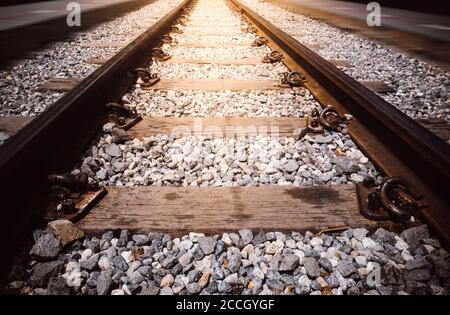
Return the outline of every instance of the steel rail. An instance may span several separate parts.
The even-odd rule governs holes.
[[[283,31],[237,0],[230,0],[239,11],[269,39],[269,44],[278,48],[289,56],[291,63],[284,61],[288,67],[301,69],[312,82],[306,85],[323,105],[331,104],[336,105],[340,111],[350,113],[355,117],[356,121],[350,123],[349,131],[351,136],[381,171],[390,176],[402,176],[419,189],[431,204],[422,214],[424,218],[442,238],[446,244],[450,245],[450,194],[448,193],[450,185],[450,146],[435,135],[358,82]]]
[[[185,0],[81,82],[8,140],[0,149],[0,207],[1,211],[0,236],[4,243],[4,252],[11,252],[18,238],[27,226],[31,223],[34,216],[40,216],[47,206],[50,189],[47,178],[48,174],[65,172],[72,167],[78,157],[97,134],[105,118],[107,103],[117,101],[130,87],[134,77],[133,70],[146,64],[151,55],[151,49],[160,43],[160,37],[173,23],[183,10],[193,0]],[[12,257],[3,254],[0,258],[0,275],[5,277],[4,273],[8,268]]]

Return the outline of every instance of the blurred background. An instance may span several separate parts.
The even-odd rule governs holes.
[[[378,2],[382,7],[384,6],[394,8],[424,12],[439,14],[450,15],[450,6],[448,0],[429,0],[425,1],[413,0],[379,0],[375,2]],[[38,2],[45,2],[41,0],[0,0],[0,6],[5,6],[19,4]],[[372,2],[369,0],[347,0],[348,2],[367,3]],[[46,0],[49,1],[58,1],[56,0]]]

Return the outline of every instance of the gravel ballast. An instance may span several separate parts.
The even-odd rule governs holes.
[[[285,185],[306,185],[332,183],[337,184],[362,181],[366,175],[379,176],[373,165],[354,144],[348,135],[331,134],[317,135],[307,135],[302,139],[297,141],[291,137],[265,136],[261,135],[244,139],[227,139],[189,136],[178,138],[174,136],[161,134],[145,138],[125,141],[119,136],[121,132],[113,128],[110,133],[105,134],[96,144],[89,149],[80,166],[75,172],[81,170],[105,185],[132,186],[150,185],[161,186],[199,186],[203,187],[214,186],[238,186]]]
[[[318,108],[318,104],[309,91],[303,88],[295,88],[291,90],[285,91],[270,90],[266,91],[242,91],[238,92],[224,91],[195,91],[181,90],[177,91],[169,90],[160,90],[149,93],[146,91],[138,88],[126,94],[122,99],[127,106],[137,111],[140,115],[154,117],[162,116],[189,117],[223,116],[258,117],[268,116],[277,117],[289,116],[292,117],[303,117],[309,113],[313,108]]]
[[[34,295],[57,294],[98,295],[153,295],[220,294],[247,295],[252,294],[267,295],[276,294],[301,295],[369,295],[448,294],[450,279],[450,257],[436,239],[431,238],[426,226],[418,226],[397,234],[380,228],[373,233],[362,228],[345,230],[341,233],[315,235],[309,231],[304,234],[295,232],[287,233],[243,230],[206,237],[203,233],[191,233],[179,237],[155,232],[136,234],[125,231],[107,231],[100,237],[86,237],[72,228],[73,241],[63,248],[57,246],[59,235],[54,230],[34,231],[35,243],[31,248],[31,259],[28,253],[29,247],[23,249],[23,254],[16,257],[16,263],[10,275],[5,291],[11,294]],[[48,257],[46,246],[51,247],[52,257]],[[67,220],[57,225],[72,225]]]

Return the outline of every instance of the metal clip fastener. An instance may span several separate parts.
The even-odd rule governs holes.
[[[170,32],[180,34],[184,32],[178,27],[176,26],[171,26],[170,28]]]
[[[297,72],[283,72],[285,73],[281,73],[281,77],[279,86],[284,87],[298,87],[303,86],[303,85],[306,80],[306,78],[301,74]]]
[[[418,216],[420,208],[424,208],[429,205],[421,199],[423,198],[412,185],[408,183],[403,179],[399,177],[391,177],[385,178],[381,184],[377,187],[373,178],[368,175],[363,182],[356,185],[359,204],[361,214],[365,217],[372,220],[390,220],[404,224],[414,222],[414,217]]]
[[[268,41],[265,37],[261,36],[254,40],[254,42],[252,44],[253,47],[259,47],[267,44],[268,42]]]
[[[159,74],[151,74],[148,69],[142,68],[136,68],[134,71],[134,81],[135,85],[137,83],[144,87],[148,87],[153,85],[157,83],[160,79],[158,75]],[[140,80],[141,82],[138,81]]]
[[[171,57],[168,53],[164,52],[161,48],[157,47],[156,47],[152,49],[152,57],[156,60],[161,61],[165,61],[171,58]]]
[[[303,138],[307,133],[324,133],[325,130],[334,131],[342,131],[343,128],[342,125],[347,124],[350,120],[339,115],[336,110],[330,104],[328,106],[320,111],[320,112],[316,109],[312,110],[310,114],[306,118],[306,127],[300,129],[298,133],[294,135],[296,140]]]
[[[122,104],[116,103],[106,103],[107,115],[107,121],[115,123],[117,127],[124,130],[128,130],[143,118],[134,111],[127,108]]]
[[[172,43],[174,42],[173,38],[169,35],[167,34],[165,34],[160,37],[162,38],[160,38],[163,43]]]
[[[48,180],[51,187],[51,201],[46,213],[45,218],[48,220],[52,220],[62,218],[74,221],[78,220],[84,216],[101,198],[107,194],[106,189],[102,187],[95,181],[90,182],[87,174],[81,172],[78,174],[67,173],[61,174],[52,174],[48,176]]]
[[[247,33],[257,33],[257,31],[255,27],[253,26],[248,26],[246,30]]]
[[[264,56],[262,60],[263,63],[275,63],[280,61],[284,58],[282,54],[277,51],[272,51]]]
[[[344,116],[340,116],[336,109],[334,108],[330,105],[329,105],[321,111],[319,117],[319,122],[325,129],[333,131],[338,131],[339,133],[343,129],[342,125],[348,123],[349,120]]]

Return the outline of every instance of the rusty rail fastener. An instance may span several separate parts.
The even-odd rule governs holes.
[[[324,133],[325,130],[342,132],[343,125],[349,123],[350,119],[341,116],[337,113],[336,109],[329,105],[320,111],[317,109],[312,110],[310,114],[306,118],[306,127],[302,128],[298,131],[298,128],[296,131],[297,134],[294,134],[296,141],[302,138],[308,133]]]
[[[262,60],[263,63],[275,63],[280,61],[284,58],[282,54],[277,51],[272,51],[264,56]]]
[[[267,44],[268,42],[268,41],[265,37],[261,36],[254,40],[254,42],[252,44],[253,47],[259,47]]]
[[[107,116],[107,121],[115,124],[119,128],[125,130],[129,129],[143,118],[133,110],[126,108],[123,104],[117,103],[111,103],[113,102],[106,104]]]
[[[253,26],[248,26],[246,30],[246,32],[256,34],[257,32],[256,28]]]
[[[171,56],[167,53],[163,51],[160,47],[156,47],[152,49],[152,57],[157,60],[160,61],[165,61],[171,58]]]
[[[53,202],[59,204],[59,210],[68,213],[72,213],[76,211],[75,202],[74,200],[79,198],[85,193],[90,190],[96,190],[99,188],[97,183],[92,185],[89,182],[89,178],[87,174],[82,172],[78,174],[67,173],[61,174],[52,174],[48,176],[48,180],[51,186],[51,198]]]
[[[377,187],[373,178],[368,175],[363,182],[357,184],[357,191],[360,213],[365,217],[369,219],[379,221],[390,220],[402,224],[408,224],[414,222],[416,217],[420,214],[419,210],[428,206],[426,202],[422,200],[423,196],[418,193],[416,189],[402,178],[398,177],[391,177],[385,178],[381,184]]]
[[[334,108],[330,105],[329,105],[321,111],[319,117],[319,122],[324,128],[328,130],[341,132],[343,128],[341,126],[348,123],[350,119],[348,119],[344,116],[340,116],[336,109]]]
[[[102,198],[107,194],[106,189],[98,184],[98,182],[92,179],[90,180],[86,173],[81,172],[77,174],[68,173],[60,174],[52,174],[48,176],[48,180],[51,187],[51,200],[44,218],[49,221],[63,218],[74,222],[85,216],[90,209]]]
[[[280,86],[298,87],[303,86],[306,81],[306,78],[301,74],[297,72],[283,72],[282,74],[281,72]]]
[[[169,35],[167,34],[165,34],[160,37],[162,38],[160,38],[163,43],[172,43],[174,42],[173,38]]]
[[[170,28],[170,32],[180,34],[184,32],[178,27],[174,25],[175,26],[171,26]]]
[[[134,71],[134,82],[135,84],[139,84],[144,87],[148,87],[153,85],[157,83],[160,79],[158,75],[159,74],[151,74],[149,70],[144,68],[136,68]],[[142,82],[139,83],[139,78]]]

